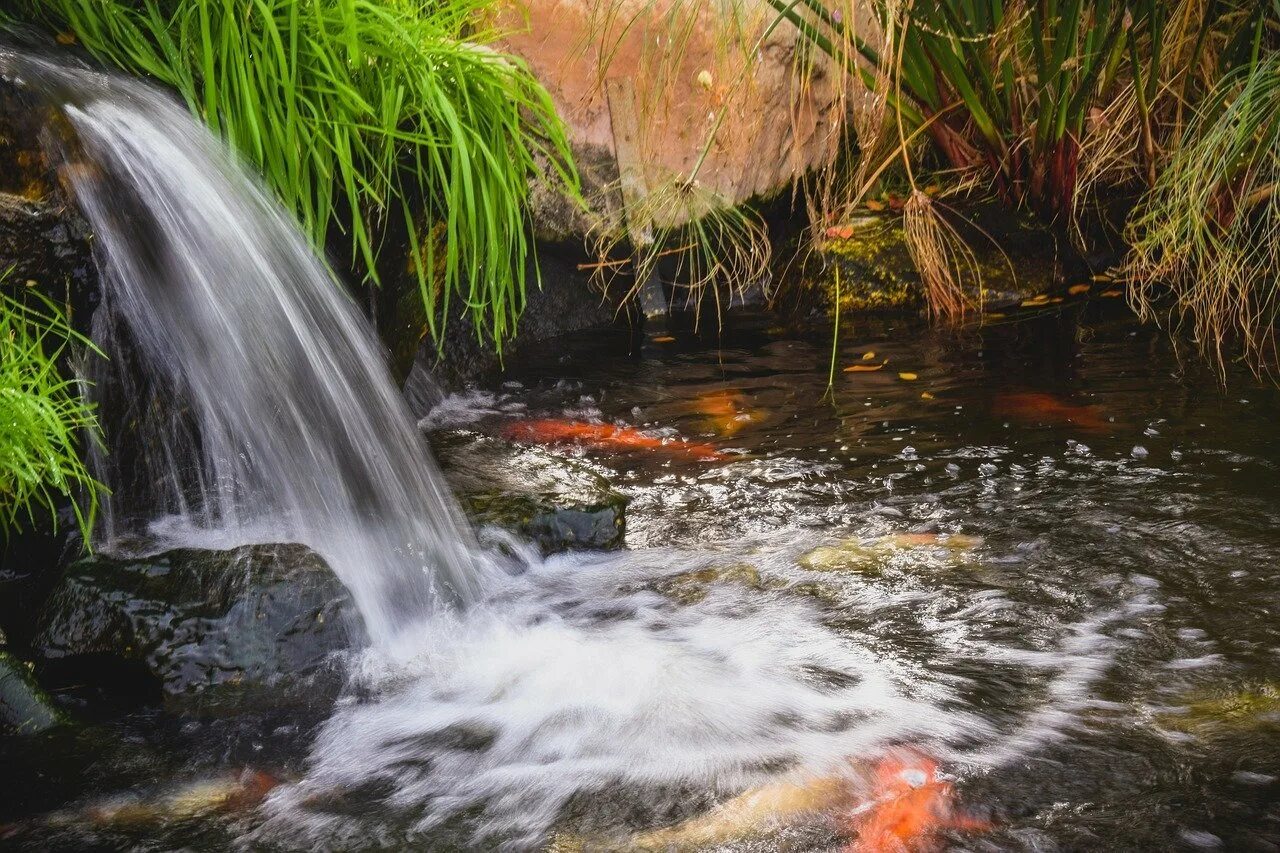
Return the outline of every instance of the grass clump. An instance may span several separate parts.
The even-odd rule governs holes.
[[[1175,317],[1188,321],[1197,343],[1220,367],[1225,364],[1228,343],[1239,345],[1247,362],[1257,371],[1274,370],[1277,358],[1276,325],[1280,317],[1280,145],[1280,54],[1272,53],[1224,77],[1213,97],[1208,99],[1152,189],[1132,215],[1129,226],[1132,250],[1124,269],[1137,286],[1131,291],[1136,307],[1147,317],[1155,316],[1154,305],[1165,292],[1173,295]]]
[[[565,133],[550,98],[522,63],[485,47],[497,36],[483,25],[488,0],[25,0],[24,16],[72,35],[98,59],[129,72],[146,75],[178,91],[191,110],[259,172],[321,251],[336,238],[351,246],[351,264],[376,283],[379,255],[393,217],[408,237],[413,258],[443,251],[442,264],[430,256],[413,264],[433,335],[461,302],[480,334],[497,347],[511,334],[525,302],[527,256],[533,251],[526,208],[531,182],[547,175],[574,196],[577,184]],[[422,219],[443,224],[443,248],[419,237]]]
[[[62,498],[71,498],[77,522],[87,544],[98,506],[99,484],[89,473],[78,451],[82,440],[94,440],[98,426],[92,405],[81,396],[80,381],[61,377],[56,364],[72,343],[93,348],[93,344],[70,328],[63,313],[51,302],[39,299],[39,307],[31,307],[7,295],[0,295],[0,525],[7,533],[24,520],[34,521],[38,513],[47,513],[55,519]]]

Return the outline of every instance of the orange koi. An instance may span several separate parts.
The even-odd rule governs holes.
[[[666,439],[650,435],[631,427],[551,419],[535,419],[516,422],[503,431],[504,436],[512,441],[543,444],[575,444],[610,451],[658,451],[669,455],[703,461],[725,460],[729,457],[708,444],[690,442],[680,439]]]
[[[706,417],[706,426],[711,431],[722,437],[732,437],[748,425],[764,420],[764,412],[747,408],[747,398],[738,390],[722,390],[701,395],[693,401],[692,410]]]
[[[1071,424],[1088,431],[1101,432],[1109,429],[1110,425],[1096,406],[1068,403],[1051,394],[1030,392],[1001,393],[995,399],[993,410],[998,416],[1007,417],[1025,424]]]
[[[953,785],[938,778],[936,762],[925,756],[904,752],[884,758],[874,770],[874,795],[869,805],[854,815],[850,827],[857,835],[857,839],[845,848],[845,853],[917,853],[937,849],[938,835],[946,830],[981,831],[991,828],[989,823],[960,813],[955,807]]]

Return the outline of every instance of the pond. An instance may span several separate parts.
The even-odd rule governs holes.
[[[352,661],[353,685],[331,705],[236,718],[185,717],[66,686],[92,724],[30,740],[0,740],[7,792],[0,800],[0,848],[262,848],[874,850],[899,837],[921,849],[1277,849],[1280,832],[1280,446],[1274,439],[1280,393],[1234,370],[1224,392],[1191,352],[1179,353],[1164,331],[1139,325],[1118,300],[1096,299],[944,330],[905,319],[860,319],[842,330],[830,389],[831,329],[749,312],[728,317],[723,329],[580,334],[520,352],[499,379],[451,398],[426,421],[436,444],[492,435],[530,452],[574,461],[629,497],[625,551],[537,557],[496,534],[486,540],[511,576],[470,613],[432,627],[413,666],[392,668],[368,654]],[[885,777],[903,769],[928,824],[908,831],[882,811]],[[662,444],[564,426],[586,423],[634,427]]]

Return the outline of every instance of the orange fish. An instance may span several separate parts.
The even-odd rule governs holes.
[[[746,409],[748,400],[739,390],[722,390],[701,395],[694,400],[691,407],[693,411],[706,416],[705,426],[711,431],[722,437],[732,437],[749,425],[764,420],[763,411]]]
[[[995,399],[993,410],[998,416],[1011,418],[1025,424],[1071,424],[1088,431],[1101,432],[1109,429],[1110,425],[1096,406],[1071,404],[1051,394],[1031,392],[1000,393]]]
[[[845,853],[920,853],[938,848],[938,835],[947,830],[982,831],[990,828],[990,823],[959,813],[955,807],[953,785],[938,778],[938,764],[928,757],[908,752],[902,752],[883,759],[874,770],[874,795],[869,805],[855,814],[850,827],[857,835],[857,839],[845,848]]]
[[[611,451],[659,451],[671,455],[703,461],[714,461],[730,458],[709,444],[694,443],[679,439],[666,439],[650,435],[631,427],[551,419],[535,419],[516,422],[503,431],[505,438],[515,441],[545,444],[575,444]]]

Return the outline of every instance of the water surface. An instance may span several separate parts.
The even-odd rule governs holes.
[[[862,322],[842,330],[834,385],[829,391],[830,329],[791,326],[765,314],[734,317],[722,332],[576,335],[524,353],[501,379],[451,400],[427,426],[499,436],[521,418],[613,423],[716,446],[727,458],[708,462],[677,452],[565,447],[538,449],[593,468],[630,497],[626,553],[507,559],[514,574],[465,615],[437,620],[411,665],[367,654],[353,661],[354,686],[336,708],[234,721],[174,719],[142,708],[111,714],[79,740],[3,745],[7,775],[24,783],[0,818],[28,822],[18,846],[356,848],[412,845],[421,850],[626,846],[647,831],[688,820],[745,790],[782,781],[862,774],[890,750],[907,747],[937,758],[965,809],[991,824],[985,832],[940,834],[944,850],[1275,849],[1280,840],[1280,633],[1273,614],[1280,595],[1278,393],[1235,371],[1225,392],[1193,357],[1181,358],[1161,331],[1138,326],[1115,301],[943,332],[907,320]],[[283,780],[260,807],[200,819],[171,816],[130,826],[92,819],[93,805],[123,794],[154,800],[173,788],[251,767]],[[850,803],[722,843],[725,850],[838,850],[847,844]]]

